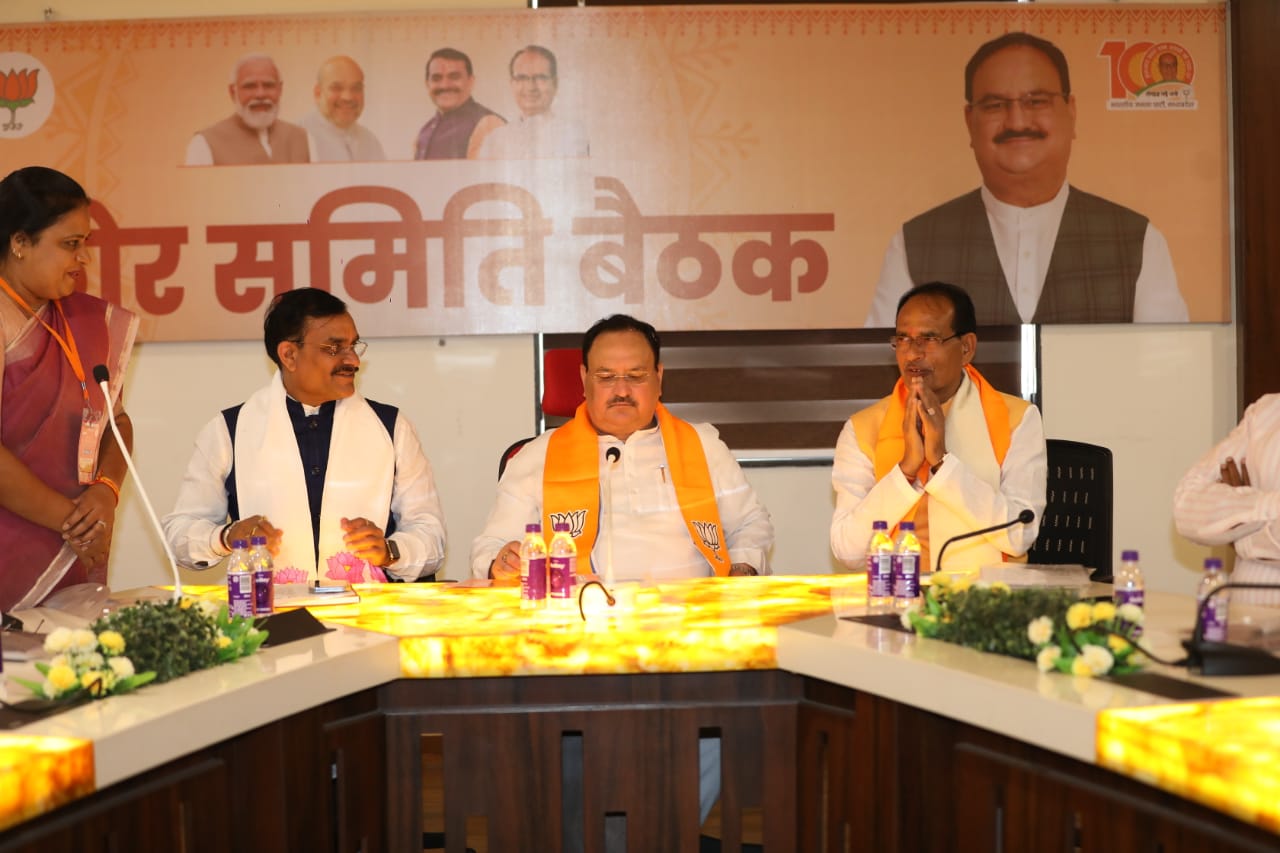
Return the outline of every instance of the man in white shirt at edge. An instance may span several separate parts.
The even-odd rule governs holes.
[[[497,128],[486,137],[477,154],[477,159],[516,159],[588,157],[589,145],[585,129],[577,122],[554,113],[551,107],[558,91],[558,64],[554,53],[540,45],[528,45],[515,53],[509,63],[510,83],[514,99],[521,112],[520,119]]]
[[[366,162],[386,160],[384,150],[376,136],[359,122],[364,106],[364,74],[359,65],[350,57],[341,55],[328,58],[317,71],[317,79],[313,92],[317,107],[298,123],[309,132],[314,143],[313,160],[321,162],[341,162],[345,161]]]
[[[365,347],[344,302],[326,291],[303,287],[280,294],[271,303],[264,321],[264,345],[278,369],[269,383],[242,404],[216,415],[199,433],[172,512],[163,520],[164,533],[180,565],[202,569],[222,561],[234,540],[266,535],[277,569],[303,572],[296,582],[321,576],[342,581],[415,580],[433,575],[444,562],[445,526],[431,468],[411,423],[395,407],[365,399],[356,392],[355,379]]]
[[[834,556],[853,571],[864,570],[873,521],[887,521],[892,530],[900,521],[914,520],[924,549],[923,571],[937,570],[937,550],[952,536],[1010,521],[1028,508],[1035,513],[1035,522],[956,542],[946,552],[946,569],[974,569],[1007,561],[1021,561],[1035,541],[1046,502],[1047,452],[1039,410],[1019,398],[997,392],[971,365],[977,346],[974,306],[965,291],[951,284],[934,282],[919,286],[903,296],[892,341],[901,375],[891,395],[857,413],[845,423],[836,446],[832,478],[837,500],[829,535]]]
[[[934,280],[950,281],[965,288],[977,306],[977,324],[1160,322],[1186,322],[1188,318],[1165,237],[1141,214],[1067,185],[1067,167],[1075,131],[1076,107],[1065,56],[1054,44],[1023,32],[1011,32],[980,46],[965,69],[965,119],[976,161],[984,181],[981,188],[908,220],[889,243],[866,327],[891,327],[899,297],[916,284]]]
[[[283,90],[283,81],[272,57],[255,53],[242,56],[233,67],[227,88],[235,111],[232,115],[194,134],[186,149],[184,166],[232,165],[256,165],[274,163],[306,163],[316,160],[314,140],[304,129],[279,118],[279,103]]]
[[[1202,545],[1233,545],[1237,559],[1230,579],[1235,582],[1280,584],[1280,394],[1264,395],[1248,407],[1238,425],[1187,472],[1176,487],[1173,503],[1174,518],[1179,534]],[[1239,590],[1230,590],[1233,601],[1280,607],[1280,590]]]
[[[602,521],[605,477],[611,478],[614,578],[652,580],[765,573],[774,535],[771,518],[745,478],[738,463],[710,424],[689,424],[670,415],[660,403],[663,370],[658,335],[651,325],[626,315],[614,315],[596,323],[584,336],[581,374],[585,398],[572,422],[534,438],[509,461],[486,525],[471,547],[472,576],[508,579],[519,578],[519,545],[527,523],[542,522],[546,539],[551,540],[547,517],[569,519],[578,545],[578,573],[605,574],[608,529]],[[684,466],[672,460],[671,443],[683,446]],[[614,448],[621,454],[614,463],[607,456]],[[585,478],[572,476],[579,469],[588,472]]]

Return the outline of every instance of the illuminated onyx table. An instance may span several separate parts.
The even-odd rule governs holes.
[[[457,851],[557,850],[580,835],[585,851],[603,850],[606,833],[624,835],[631,851],[697,850],[699,834],[715,835],[732,851],[745,839],[771,850],[1101,850],[1276,849],[1273,795],[1242,809],[1228,807],[1233,786],[1274,784],[1275,759],[1236,763],[1191,755],[1198,735],[1206,748],[1260,750],[1264,737],[1247,740],[1241,716],[1210,731],[1188,722],[1174,734],[1191,777],[1214,765],[1216,799],[1177,779],[1175,750],[1156,765],[1134,745],[1100,766],[1118,741],[1156,749],[1158,725],[1138,716],[1127,731],[1098,728],[1111,712],[1198,714],[1235,703],[1185,705],[1132,687],[1041,675],[1030,665],[837,617],[863,611],[860,577],[708,579],[633,591],[630,611],[520,611],[516,590],[428,584],[361,587],[362,602],[314,610],[335,631],[276,648],[241,662],[51,717],[15,733],[92,743],[93,794],[68,776],[66,799],[81,799],[0,834],[0,850],[423,850],[424,843]],[[1186,600],[1151,594],[1152,642],[1174,645]],[[719,783],[714,825],[699,826],[699,776],[704,769]],[[1211,685],[1241,695],[1280,693],[1280,681],[1219,678]],[[720,767],[700,768],[699,741],[719,741]],[[1256,731],[1271,709],[1253,713]]]

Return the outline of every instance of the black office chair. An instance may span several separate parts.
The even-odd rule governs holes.
[[[1070,440],[1050,439],[1046,441],[1048,461],[1047,501],[1038,537],[1027,557],[1030,564],[1080,564],[1093,569],[1092,580],[1112,582],[1113,512],[1113,475],[1112,454],[1109,448]]]

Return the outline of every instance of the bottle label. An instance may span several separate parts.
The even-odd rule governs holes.
[[[550,599],[566,599],[571,598],[576,558],[572,556],[553,556],[548,559],[550,590]]]
[[[1228,621],[1227,614],[1227,603],[1222,600],[1222,596],[1218,595],[1209,601],[1203,612],[1203,639],[1212,642],[1226,642]]]
[[[240,572],[228,572],[227,577],[228,599],[228,608],[230,616],[238,616],[253,617],[254,593],[252,575],[246,571]]]
[[[521,597],[526,600],[537,601],[545,599],[547,595],[547,559],[542,557],[526,560],[527,568],[521,575]]]
[[[1144,608],[1145,598],[1145,589],[1123,589],[1117,588],[1114,593],[1114,603],[1119,607],[1128,603],[1140,608]],[[1130,624],[1120,619],[1120,628],[1128,630],[1130,636],[1136,638],[1142,636],[1142,626],[1138,624]]]
[[[895,599],[902,600],[916,599],[919,595],[919,555],[912,553],[893,555],[893,595]]]
[[[867,573],[868,595],[872,598],[888,598],[892,594],[893,558],[891,554],[870,554],[867,559],[868,568]]]
[[[267,568],[253,571],[254,605],[254,616],[264,616],[271,615],[274,611],[274,594],[273,573],[271,569]]]

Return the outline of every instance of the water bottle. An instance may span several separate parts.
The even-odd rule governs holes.
[[[554,523],[554,534],[549,546],[549,557],[548,562],[550,591],[549,598],[552,607],[562,607],[566,608],[570,606],[573,593],[573,580],[576,569],[576,559],[577,551],[575,542],[569,532],[570,528],[567,522]]]
[[[547,546],[541,532],[541,523],[526,524],[526,532],[520,547],[520,564],[521,578],[520,582],[521,608],[527,610],[540,609],[546,606],[548,581],[547,566]]]
[[[874,521],[873,530],[867,549],[867,602],[869,610],[876,611],[891,603],[893,596],[893,558],[895,546],[888,534],[888,526],[886,521]]]
[[[1202,636],[1205,641],[1222,643],[1227,641],[1229,599],[1230,591],[1217,593],[1202,610],[1198,609],[1212,593],[1228,581],[1222,572],[1223,566],[1221,559],[1211,557],[1204,560],[1204,575],[1199,585],[1197,595],[1198,614],[1202,614]]]
[[[1124,550],[1121,556],[1121,566],[1114,579],[1114,602],[1117,607],[1126,604],[1131,604],[1143,609],[1145,601],[1144,583],[1138,561],[1140,556],[1136,550]],[[1138,637],[1142,635],[1142,625],[1131,625],[1131,636]]]
[[[892,593],[895,607],[905,609],[915,603],[920,594],[920,571],[921,545],[915,534],[915,526],[913,522],[904,521],[899,523],[899,535],[894,550],[892,561],[893,569]]]
[[[235,539],[232,543],[232,551],[228,561],[226,574],[227,584],[227,599],[230,616],[242,616],[252,618],[254,607],[254,593],[251,562],[248,550],[248,542],[243,539]]]
[[[253,616],[270,616],[274,611],[274,578],[272,557],[268,548],[266,536],[259,535],[251,537],[251,549],[249,555],[254,593]]]

